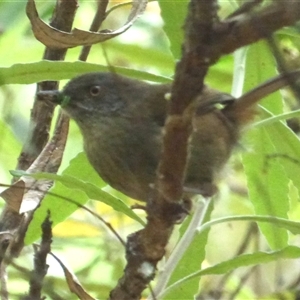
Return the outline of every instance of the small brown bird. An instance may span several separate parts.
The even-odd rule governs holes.
[[[166,119],[168,102],[165,95],[171,92],[171,85],[167,84],[155,85],[131,79],[112,73],[88,73],[72,79],[61,91],[51,96],[52,102],[58,103],[68,115],[76,121],[82,133],[84,142],[84,148],[91,165],[108,184],[132,198],[143,201],[147,201],[152,185],[155,181],[155,173],[160,157],[162,145],[162,130]],[[190,147],[190,152],[184,186],[186,190],[208,196],[213,195],[216,191],[214,180],[230,156],[231,152],[239,137],[239,130],[243,124],[249,121],[253,115],[253,106],[260,98],[284,85],[285,81],[279,78],[264,86],[264,91],[261,86],[252,97],[246,96],[238,102],[230,95],[205,87],[202,93],[191,104],[195,112],[199,117],[194,118]],[[216,107],[216,103],[222,103],[222,109]],[[276,81],[276,87],[271,85]]]

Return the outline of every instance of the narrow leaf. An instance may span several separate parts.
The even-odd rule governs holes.
[[[288,185],[289,181],[282,165],[277,159],[270,160],[269,157],[277,152],[274,142],[275,139],[272,133],[271,127],[276,127],[276,123],[267,127],[250,130],[247,135],[247,141],[249,146],[249,150],[243,154],[243,161],[249,193],[249,197],[254,207],[256,215],[267,215],[282,218],[288,218],[287,214],[289,210]],[[264,41],[250,46],[247,53],[246,73],[245,82],[245,89],[248,90],[273,77],[276,73],[272,55]],[[288,235],[286,229],[276,229],[270,224],[259,224],[259,227],[270,245],[274,250],[288,245]],[[278,93],[274,93],[260,103],[265,109],[274,114],[281,114],[283,109],[282,96]]]
[[[170,298],[166,297],[171,291],[174,293],[180,288],[182,288],[182,285],[191,280],[198,282],[200,277],[205,275],[220,274],[225,274],[240,267],[262,264],[271,262],[276,261],[280,259],[296,259],[300,257],[300,248],[295,246],[289,246],[284,248],[277,251],[269,252],[258,252],[251,254],[244,254],[220,263],[213,266],[194,273],[178,281],[171,286],[167,288],[164,292],[160,297],[164,296],[166,300]]]
[[[40,175],[36,174],[33,176],[57,180],[54,186],[42,201],[40,205],[34,213],[33,219],[30,224],[26,236],[25,243],[29,244],[39,238],[41,233],[41,225],[46,215],[48,210],[52,211],[51,215],[54,226],[64,220],[79,208],[77,204],[83,205],[90,199],[96,199],[104,202],[134,219],[142,222],[140,218],[134,214],[131,209],[120,200],[108,194],[101,190],[106,185],[101,179],[88,162],[84,153],[79,153],[75,158],[71,160],[69,166],[63,171],[62,175],[58,175],[45,173]],[[66,200],[71,198],[72,202]]]
[[[77,62],[48,61],[47,61],[40,61],[40,62],[21,64],[17,64],[7,67],[0,68],[0,85],[7,84],[28,84],[48,80],[57,80],[68,79],[81,74],[89,72],[94,72],[109,71],[107,66],[96,64],[77,61]],[[156,82],[169,82],[172,80],[166,77],[153,74],[142,71],[135,70],[122,67],[114,67],[113,69],[119,74],[145,80]]]

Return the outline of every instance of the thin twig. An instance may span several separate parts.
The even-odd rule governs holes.
[[[98,0],[98,3],[97,10],[91,25],[90,27],[90,31],[94,32],[98,31],[103,21],[105,20],[106,16],[106,11],[109,0]],[[86,61],[89,54],[90,50],[92,46],[90,45],[88,46],[84,46],[79,56],[79,60],[84,61]]]
[[[31,113],[30,127],[32,130],[28,135],[27,140],[24,145],[18,160],[18,164],[16,169],[23,170],[27,170],[37,158],[45,146],[49,138],[49,133],[54,107],[46,104],[40,101],[35,101]],[[77,0],[65,0],[61,1],[58,1],[54,12],[53,18],[51,22],[51,26],[64,31],[69,31],[71,30],[76,10],[78,6]],[[3,210],[0,220],[1,225],[0,230],[13,230],[17,228],[23,220],[23,215],[13,211],[7,204]],[[67,49],[60,50],[50,49],[46,49],[45,53],[43,58],[49,60],[63,60],[65,56]],[[57,89],[59,83],[51,81],[40,83],[38,90],[44,90]],[[55,161],[50,162],[52,170],[59,168],[63,151],[60,151],[60,158]]]
[[[36,251],[34,261],[34,270],[31,272],[29,294],[22,299],[26,300],[37,299],[35,300],[44,299],[41,295],[42,295],[43,280],[47,273],[48,267],[46,261],[47,255],[51,252],[52,234],[52,223],[50,220],[50,213],[49,211],[42,225],[42,239],[40,247]]]

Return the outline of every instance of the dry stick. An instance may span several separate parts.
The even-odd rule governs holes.
[[[61,154],[64,148],[67,134],[67,129],[65,125],[66,119],[58,117],[58,122],[55,133],[53,137],[43,150],[39,156],[28,170],[30,171],[43,170],[46,172],[52,172],[56,170],[56,163],[59,163],[61,158]],[[6,258],[5,263],[9,264],[12,258],[18,256],[24,245],[24,238],[29,224],[32,218],[33,212],[27,214],[27,217],[22,220],[16,232],[14,232],[14,238],[11,243],[10,252]],[[35,188],[32,187],[36,192],[37,197],[41,198],[45,195],[46,191],[44,188],[41,190],[36,187],[41,186],[41,182],[37,182]],[[4,283],[0,288],[4,289]],[[30,197],[30,193],[26,196]],[[32,193],[36,193],[34,192],[30,191]],[[8,217],[8,215],[5,216]]]
[[[51,252],[52,234],[52,223],[50,220],[50,212],[48,211],[46,218],[42,224],[42,239],[40,247],[35,250],[36,251],[34,261],[34,269],[31,273],[30,280],[30,288],[28,296],[24,297],[23,300],[38,299],[42,299],[41,295],[42,293],[43,280],[47,273],[48,267],[46,260],[47,256]]]
[[[61,153],[64,147],[67,133],[67,129],[65,125],[65,118],[58,118],[58,122],[55,133],[51,140],[47,144],[40,155],[29,169],[33,169],[34,167],[43,169],[46,173],[47,171],[52,172],[56,167],[56,163],[59,163],[61,157]],[[23,248],[25,235],[27,231],[28,226],[33,216],[33,212],[27,214],[26,218],[22,219],[16,232],[14,232],[13,238],[9,249],[10,253],[5,257],[5,264],[2,262],[1,267],[3,270],[11,261],[13,257],[17,257]],[[36,187],[36,192],[39,197],[43,197],[46,192],[43,188],[42,192]],[[5,285],[2,280],[1,292],[5,289]],[[52,162],[56,162],[53,164]]]
[[[1,262],[0,269],[0,276],[1,290],[0,294],[1,300],[5,300],[9,299],[9,296],[7,286],[7,280],[6,265],[2,263]]]
[[[0,240],[1,238],[0,247],[0,279],[1,291],[0,298],[3,300],[5,300],[9,298],[9,296],[7,288],[7,281],[6,283],[7,278],[6,269],[6,265],[4,262],[5,258],[5,254],[10,243],[13,237],[11,233],[7,231],[6,233],[5,231],[1,233]]]
[[[37,157],[44,147],[49,138],[49,131],[54,107],[48,105],[43,102],[35,100],[31,113],[30,128],[33,128],[29,135],[20,155],[17,169],[26,170]],[[50,23],[51,26],[63,31],[70,32],[72,28],[73,21],[78,4],[76,0],[64,0],[58,1],[54,10],[54,14]],[[68,49],[54,49],[46,48],[43,59],[48,60],[64,60],[67,50]],[[38,90],[57,90],[58,86],[58,81],[46,81],[38,84]]]
[[[99,29],[106,17],[106,9],[108,4],[108,0],[98,0],[98,3],[97,10],[89,30],[94,32],[99,30]],[[91,45],[89,46],[84,46],[79,56],[79,60],[84,61],[86,61],[90,51],[91,47]]]
[[[49,131],[54,107],[46,104],[40,101],[35,101],[31,113],[30,127],[32,130],[29,135],[20,155],[16,169],[25,170],[29,168],[29,167],[42,151],[49,137]],[[58,29],[66,31],[70,31],[73,23],[74,16],[77,6],[77,1],[67,1],[66,0],[57,2],[57,6],[55,9],[55,13],[51,23],[52,26]],[[6,206],[1,216],[1,230],[8,230],[16,228],[21,221],[23,216],[13,211]],[[60,50],[52,49],[46,49],[43,59],[52,60],[63,60],[67,49]],[[46,82],[40,83],[39,88],[41,90],[57,89],[57,82]],[[59,162],[58,161],[57,170],[59,166]]]
[[[46,146],[43,152],[49,155],[45,158],[49,158],[48,163],[42,169],[38,169],[37,171],[56,172],[60,164],[67,136],[68,118],[60,114],[58,118],[54,135],[51,140]],[[30,139],[34,139],[38,136],[41,148],[48,138],[48,132],[52,116],[54,106],[49,106],[46,102],[36,101],[32,111],[32,122],[37,124]],[[71,30],[74,17],[77,6],[77,1],[69,2],[65,0],[58,4],[55,10],[55,15],[50,25],[64,31],[69,31]],[[27,228],[32,218],[32,212],[25,221],[19,233],[19,237],[13,246],[12,249],[13,256],[17,255],[23,247],[23,242]],[[57,60],[63,60],[64,57],[67,50],[63,49],[56,50],[47,48],[45,52],[44,59]],[[25,169],[33,161],[34,157],[29,159],[29,155],[26,151],[26,147],[25,145],[19,160],[18,169]],[[39,84],[39,90],[50,90],[57,89],[58,85],[58,82],[44,82]],[[103,2],[99,1],[99,4],[96,18],[100,17],[103,21],[103,15],[105,15],[105,1]],[[20,224],[21,219],[18,214],[15,215],[19,218],[14,222],[14,227]],[[43,139],[39,138],[38,130],[42,130],[43,134],[42,135]],[[94,19],[92,31],[97,21]],[[40,155],[41,160],[45,155]],[[124,243],[117,234],[115,235]],[[45,141],[42,144],[41,140]],[[49,110],[52,114],[48,113]]]
[[[53,112],[53,107],[50,107],[39,101],[35,101],[31,114],[30,128],[33,128],[29,135],[20,155],[18,161],[17,169],[26,170],[40,154],[49,137],[49,130]],[[70,31],[71,29],[76,9],[78,5],[76,0],[71,1],[64,0],[56,2],[57,4],[52,21],[51,22],[52,26],[65,31]],[[13,230],[19,227],[23,219],[23,216],[9,208],[6,204],[0,218],[1,222],[1,226],[0,230]],[[44,59],[53,60],[61,60],[65,57],[66,50],[45,49]],[[40,88],[45,89],[57,88],[57,82],[48,82],[40,85]],[[6,283],[2,280],[1,289],[1,294],[6,288]],[[56,170],[59,167],[61,159],[56,161]],[[2,273],[5,272],[5,266],[1,265]]]
[[[48,294],[49,298],[49,299],[56,300],[65,300],[65,297],[63,298],[59,295],[53,290],[53,284],[50,279],[49,283],[48,285],[46,281],[43,288],[45,293]],[[26,278],[30,277],[30,271],[26,268],[15,263],[17,262],[13,261],[12,261],[10,265],[23,275],[22,278]]]
[[[57,166],[61,161],[63,151],[65,147],[66,140],[68,132],[68,126],[65,125],[69,122],[67,117],[63,114],[59,114],[57,122],[54,133],[51,139],[44,148],[42,152],[32,165],[28,170],[30,172],[37,172],[42,171],[46,172],[53,173],[57,171]],[[24,245],[24,240],[27,229],[35,211],[30,211],[22,221],[20,225],[15,239],[11,246],[11,256],[14,257],[18,256]],[[29,187],[31,188],[24,197],[33,197],[35,194],[37,198],[41,200],[47,192],[50,187],[52,183],[49,186],[49,188],[44,188],[42,184],[44,180],[36,181]]]

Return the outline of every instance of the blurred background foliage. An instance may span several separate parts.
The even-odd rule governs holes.
[[[211,218],[258,214],[273,215],[292,220],[299,220],[300,213],[298,196],[299,158],[298,119],[293,119],[293,127],[287,127],[285,121],[259,126],[260,118],[269,118],[272,113],[278,115],[300,108],[290,91],[286,90],[264,100],[256,121],[243,132],[242,141],[225,170],[219,185],[220,192],[216,199]],[[179,58],[183,36],[182,27],[186,12],[187,1],[162,1],[149,3],[146,13],[125,33],[104,43],[93,46],[87,61],[103,66],[124,67],[130,71],[138,70],[162,76],[171,80],[176,62]],[[123,247],[107,227],[85,210],[79,209],[64,221],[64,213],[57,221],[58,225],[54,227],[52,251],[72,269],[86,290],[97,299],[105,299],[122,273],[125,263]],[[214,273],[222,275],[197,277],[194,286],[201,288],[199,299],[295,299],[300,278],[299,269],[300,260],[279,259],[274,262],[235,269],[238,265]],[[281,249],[289,245],[299,245],[299,238],[284,229],[279,230],[273,223],[258,227],[255,223],[244,221],[220,223],[211,228],[206,245],[193,244],[193,257],[184,260],[184,275],[201,268],[205,269],[235,257],[239,254]],[[36,88],[35,84],[9,84],[0,86],[0,183],[10,184],[11,176],[9,170],[14,170],[23,144],[30,131],[29,118]],[[206,83],[225,92],[231,92],[232,88],[241,88],[240,78],[246,91],[277,74],[276,64],[271,51],[266,42],[261,42],[242,50],[245,60],[236,53],[224,57],[210,69]],[[17,64],[28,64],[40,61],[45,47],[33,37],[29,20],[25,13],[25,2],[0,1],[0,69]],[[69,174],[85,182],[91,182],[106,192],[130,205],[136,203],[105,185],[89,166],[82,152],[81,136],[73,121],[59,174]],[[32,251],[29,245],[9,269],[9,290],[13,299],[17,299],[28,290],[28,273],[32,267]],[[100,201],[90,201],[86,205],[111,224],[125,240],[128,234],[142,227],[140,223],[104,204]],[[44,293],[51,299],[76,299],[68,290],[62,270],[56,261],[49,257],[50,268],[44,285]],[[299,33],[297,27],[282,30],[275,35],[288,65],[294,68],[299,66]],[[73,27],[88,30],[97,2],[82,0]],[[57,181],[53,190],[57,194],[74,199],[81,198],[84,204],[90,197],[83,191],[70,188]],[[126,19],[129,7],[125,6],[114,11],[105,22],[104,28],[118,28]],[[263,166],[270,149],[275,153],[290,156],[295,160],[278,158],[270,159],[276,170],[267,178]],[[55,1],[37,1],[37,7],[41,18],[46,21],[50,19]],[[29,229],[28,243],[32,243],[40,234],[39,225],[45,214],[41,213]],[[238,5],[238,1],[220,1],[220,17],[228,16]],[[181,289],[167,295],[165,299],[189,299],[198,291]],[[71,62],[77,61],[80,50],[77,46],[67,52],[66,61]],[[65,200],[55,197],[58,216],[66,205]],[[169,252],[173,248],[181,232],[178,228],[169,244]],[[204,262],[197,260],[197,253],[200,248],[206,252]],[[267,191],[258,188],[256,183],[261,181],[269,187]],[[143,211],[135,210],[140,217],[145,218]],[[183,266],[179,264],[176,274]],[[67,82],[61,81],[61,87]],[[247,185],[251,189],[248,195]],[[50,200],[53,206],[53,196]]]

